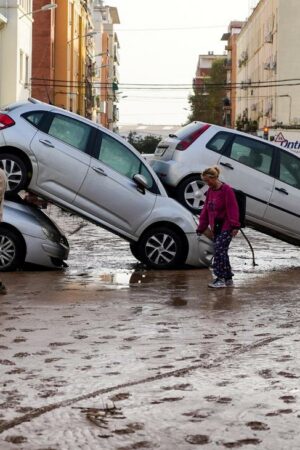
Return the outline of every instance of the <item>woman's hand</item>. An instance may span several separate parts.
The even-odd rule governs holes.
[[[237,229],[233,229],[231,232],[232,237],[234,237],[238,234],[239,230]]]

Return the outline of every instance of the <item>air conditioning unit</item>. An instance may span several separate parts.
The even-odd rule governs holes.
[[[270,64],[270,70],[276,70],[277,64],[277,62],[276,61],[272,61]]]
[[[257,109],[257,104],[252,104],[251,107],[251,111],[256,111]]]
[[[270,70],[270,62],[267,62],[263,64],[264,71],[265,70]]]
[[[266,34],[264,39],[265,43],[272,43],[273,41],[273,36],[272,32],[268,32],[270,33]]]

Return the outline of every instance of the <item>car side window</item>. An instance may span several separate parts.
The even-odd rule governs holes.
[[[132,179],[135,174],[142,174],[146,178],[150,191],[154,184],[152,176],[146,167],[138,157],[125,146],[121,143],[110,136],[103,133],[102,135],[100,152],[98,159],[102,162],[116,171],[122,175]]]
[[[82,151],[86,151],[87,143],[91,132],[91,128],[90,126],[75,119],[59,114],[55,114],[50,125],[48,132],[49,135],[58,139]]]
[[[292,186],[300,190],[300,159],[286,152],[280,150],[280,161],[279,180]]]
[[[270,173],[271,166],[273,155],[273,151],[271,146],[267,145],[256,140],[241,136],[236,136],[232,142],[229,157],[247,166],[255,169],[266,174]]]
[[[23,114],[24,119],[26,120],[35,127],[39,129],[40,127],[40,125],[46,113],[43,111],[34,111],[32,112]]]
[[[206,147],[211,150],[221,153],[227,141],[231,135],[230,134],[230,133],[223,132],[219,132],[207,143]]]

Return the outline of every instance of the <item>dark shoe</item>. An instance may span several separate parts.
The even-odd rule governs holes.
[[[207,285],[211,288],[224,288],[226,287],[225,280],[221,278],[217,278],[212,282]]]
[[[3,283],[0,282],[0,295],[4,295],[8,293],[7,292],[6,288]]]

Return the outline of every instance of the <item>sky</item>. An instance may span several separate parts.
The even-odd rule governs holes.
[[[106,0],[105,5],[117,7],[121,24],[115,26],[120,45],[119,88],[119,98],[120,124],[169,124],[180,125],[186,122],[189,112],[188,95],[192,92],[191,85],[196,71],[198,55],[212,51],[216,54],[224,54],[226,42],[220,40],[222,36],[227,30],[231,20],[244,20],[250,15],[251,9],[257,4],[259,0]],[[159,89],[157,85],[167,85]],[[147,83],[155,86],[142,86]],[[129,86],[135,84],[139,86]]]

